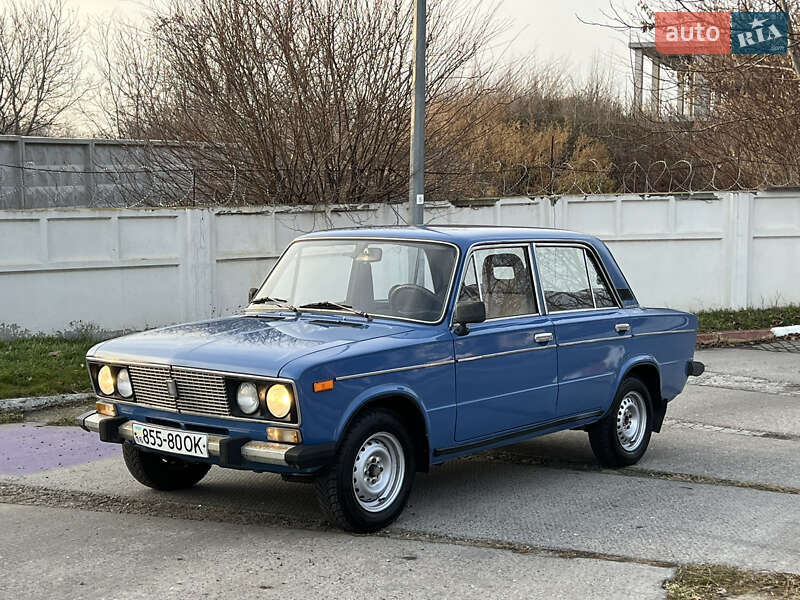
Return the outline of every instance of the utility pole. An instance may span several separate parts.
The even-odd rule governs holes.
[[[410,154],[410,188],[409,195],[411,223],[415,225],[423,225],[424,197],[424,166],[425,120],[426,54],[426,0],[415,0],[415,13],[414,22],[415,36],[413,70],[414,92],[412,99],[411,135]]]

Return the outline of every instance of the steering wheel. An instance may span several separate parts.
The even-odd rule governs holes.
[[[415,284],[401,284],[393,286],[390,290],[388,297],[389,306],[391,310],[399,315],[409,317],[424,317],[429,316],[433,312],[438,312],[440,299],[437,295],[426,288]]]

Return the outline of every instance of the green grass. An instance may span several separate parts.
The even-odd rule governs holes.
[[[746,594],[757,594],[766,598],[785,599],[795,599],[800,597],[800,576],[783,573],[761,572],[750,572],[730,567],[700,564],[680,567],[675,577],[664,584],[669,600],[720,600],[724,598],[733,598]]]
[[[724,309],[697,312],[700,333],[737,330],[766,329],[774,327],[800,324],[800,305],[780,306],[764,308],[751,308],[739,310],[730,310]]]
[[[92,391],[84,360],[86,352],[98,340],[88,337],[70,338],[37,336],[0,341],[0,399],[9,398],[87,392]]]

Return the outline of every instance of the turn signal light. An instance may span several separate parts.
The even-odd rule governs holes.
[[[334,382],[333,378],[328,380],[314,382],[314,392],[320,392],[332,390],[334,386]]]
[[[269,441],[293,444],[299,444],[301,440],[299,430],[276,427],[269,427],[267,430],[267,437]]]
[[[96,404],[96,409],[99,414],[113,417],[117,416],[116,404],[111,403],[98,401]]]

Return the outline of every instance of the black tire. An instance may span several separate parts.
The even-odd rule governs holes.
[[[404,424],[392,411],[376,409],[364,413],[356,418],[345,433],[332,463],[315,478],[314,482],[317,498],[321,509],[333,524],[347,531],[366,533],[377,531],[392,523],[403,510],[413,485],[415,474],[415,456],[412,441]],[[384,507],[380,506],[380,493],[374,501],[377,505],[371,511],[364,508],[355,491],[357,484],[354,476],[357,471],[367,473],[368,465],[364,470],[359,469],[371,452],[386,450],[380,448],[382,435],[391,444],[397,441],[402,449],[402,461],[396,460],[394,464],[402,464],[402,474],[395,474],[396,487],[392,486],[393,492],[386,493],[394,498]],[[378,483],[391,480],[390,473],[387,480],[383,480],[383,468],[381,468]],[[370,500],[362,495],[362,500]]]
[[[636,464],[644,454],[651,438],[653,418],[652,400],[647,387],[641,380],[635,377],[627,377],[620,385],[611,408],[604,418],[588,428],[591,447],[599,463],[607,467],[621,467]],[[629,411],[626,418],[626,408],[637,405],[640,398],[644,406],[644,414],[645,422],[640,435],[626,435],[631,431],[631,427],[625,428],[626,423],[630,425],[632,420]],[[618,432],[618,424],[623,430]],[[621,410],[624,401],[627,405]]]
[[[200,481],[208,472],[211,466],[207,463],[190,462],[176,457],[168,456],[142,450],[131,444],[125,443],[123,447],[123,456],[127,467],[131,475],[143,485],[158,490],[170,491],[190,488]]]

